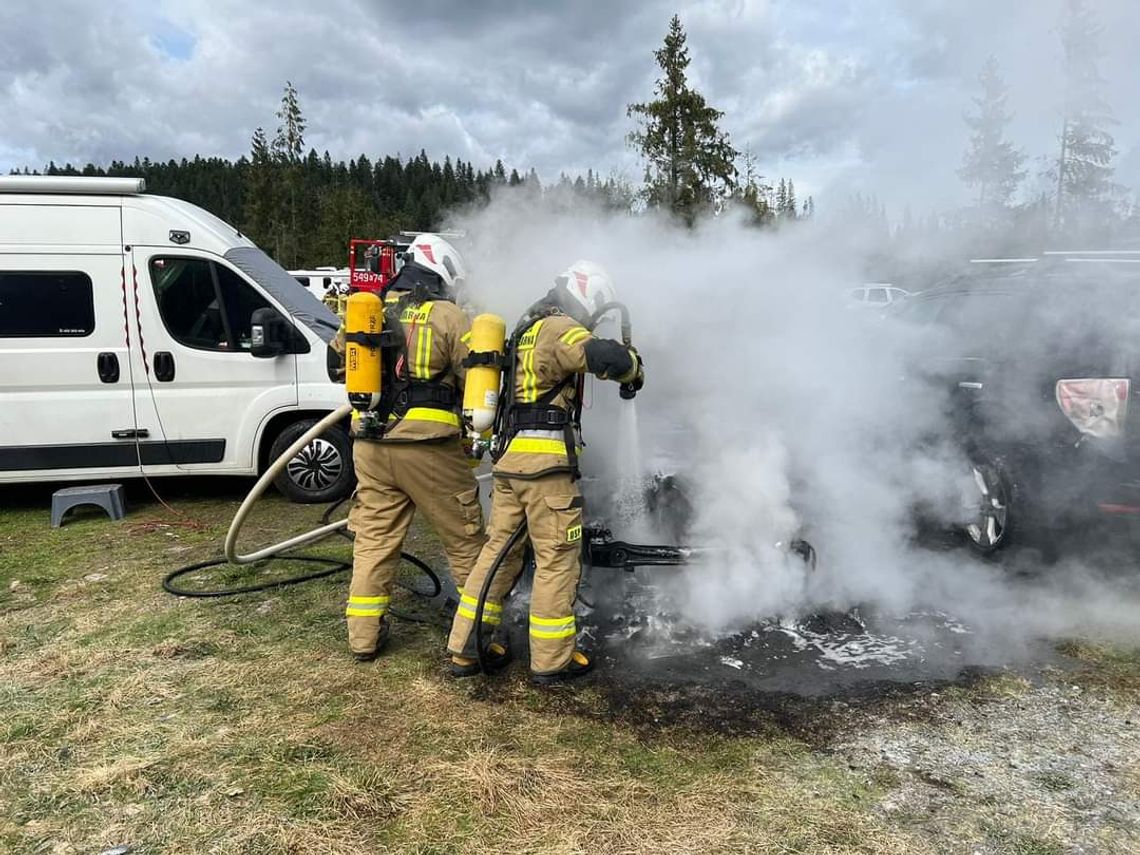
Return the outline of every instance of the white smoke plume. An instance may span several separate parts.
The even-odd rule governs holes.
[[[971,487],[968,463],[948,436],[943,391],[905,381],[924,357],[938,351],[929,335],[845,306],[844,290],[865,281],[867,253],[856,231],[816,222],[774,232],[751,229],[727,214],[686,231],[651,215],[614,215],[591,209],[552,211],[519,192],[503,192],[483,209],[456,216],[450,226],[464,230],[475,302],[514,323],[526,307],[546,293],[556,275],[580,257],[605,265],[632,314],[634,342],[646,361],[647,385],[635,402],[640,446],[633,451],[622,438],[616,385],[591,383],[583,420],[588,446],[582,460],[587,474],[610,477],[636,452],[642,472],[664,469],[680,472],[692,486],[696,515],[689,537],[693,543],[718,547],[714,556],[674,576],[667,592],[682,617],[709,633],[729,632],[759,618],[864,604],[897,614],[921,607],[968,615],[995,630],[997,646],[1011,644],[1006,635],[1130,633],[1139,599],[1072,563],[1058,566],[1045,581],[1023,582],[963,551],[935,552],[914,544],[916,511],[947,524],[961,518]],[[814,574],[776,547],[802,533],[820,553]],[[629,540],[646,534],[644,527],[624,531],[615,525],[615,535]]]

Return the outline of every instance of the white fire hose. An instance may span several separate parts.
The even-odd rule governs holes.
[[[301,436],[273,462],[269,466],[245,498],[232,521],[224,542],[224,555],[230,563],[241,565],[252,563],[278,555],[286,551],[321,540],[347,526],[347,519],[328,524],[250,553],[239,554],[237,550],[238,537],[248,515],[256,502],[277,476],[300,451],[325,431],[351,414],[353,407],[348,403],[327,415]]]

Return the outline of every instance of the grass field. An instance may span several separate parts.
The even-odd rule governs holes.
[[[499,680],[454,682],[445,673],[441,629],[398,623],[389,652],[374,664],[356,665],[346,653],[342,613],[346,577],[216,602],[175,598],[159,590],[161,576],[175,566],[213,557],[244,486],[171,486],[176,517],[134,489],[128,518],[118,524],[87,514],[54,531],[48,527],[48,491],[6,489],[0,497],[0,846],[10,852],[96,853],[124,844],[137,853],[224,852],[863,852],[962,851],[1029,852],[1064,851],[1071,832],[1048,818],[1000,810],[965,791],[955,806],[954,838],[939,838],[948,826],[889,808],[912,774],[885,763],[855,764],[842,752],[803,742],[774,727],[762,735],[732,738],[694,727],[635,725],[591,697],[592,688],[538,691],[517,667]],[[1139,668],[1134,656],[1085,647],[1091,677],[1085,692],[1135,710]],[[274,496],[258,506],[247,537],[265,542],[316,523],[319,509],[291,506]],[[1023,694],[995,682],[953,703],[1018,704]],[[1106,850],[1128,851],[1133,831],[1123,824],[1095,837]],[[431,534],[417,528],[412,550],[443,567]],[[347,556],[350,547],[333,542],[318,551]],[[1042,778],[1042,788],[1064,789],[1064,777]],[[1133,767],[1130,779],[1135,799],[1140,780]]]

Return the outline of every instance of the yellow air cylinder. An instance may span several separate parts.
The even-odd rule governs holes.
[[[468,368],[466,375],[463,405],[463,414],[472,426],[474,433],[481,434],[492,427],[498,402],[502,368],[496,364],[480,364]],[[506,324],[502,317],[492,314],[480,314],[473,320],[469,348],[471,354],[497,353],[500,357],[505,349]]]
[[[382,376],[381,351],[378,340],[375,346],[352,340],[354,335],[364,334],[378,337],[382,330],[384,318],[383,303],[377,294],[365,291],[358,291],[349,296],[346,303],[344,324],[346,333],[345,384],[349,401],[356,410],[361,412],[374,409],[380,404]]]

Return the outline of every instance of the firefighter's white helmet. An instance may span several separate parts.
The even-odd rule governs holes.
[[[413,262],[439,275],[447,287],[454,291],[464,284],[466,277],[466,270],[462,259],[458,252],[449,242],[438,235],[429,233],[424,233],[417,236],[412,240],[405,256],[406,260]]]
[[[578,260],[555,279],[556,285],[567,293],[575,303],[583,307],[587,316],[593,316],[605,305],[615,301],[616,293],[608,273],[598,264],[585,260]]]

